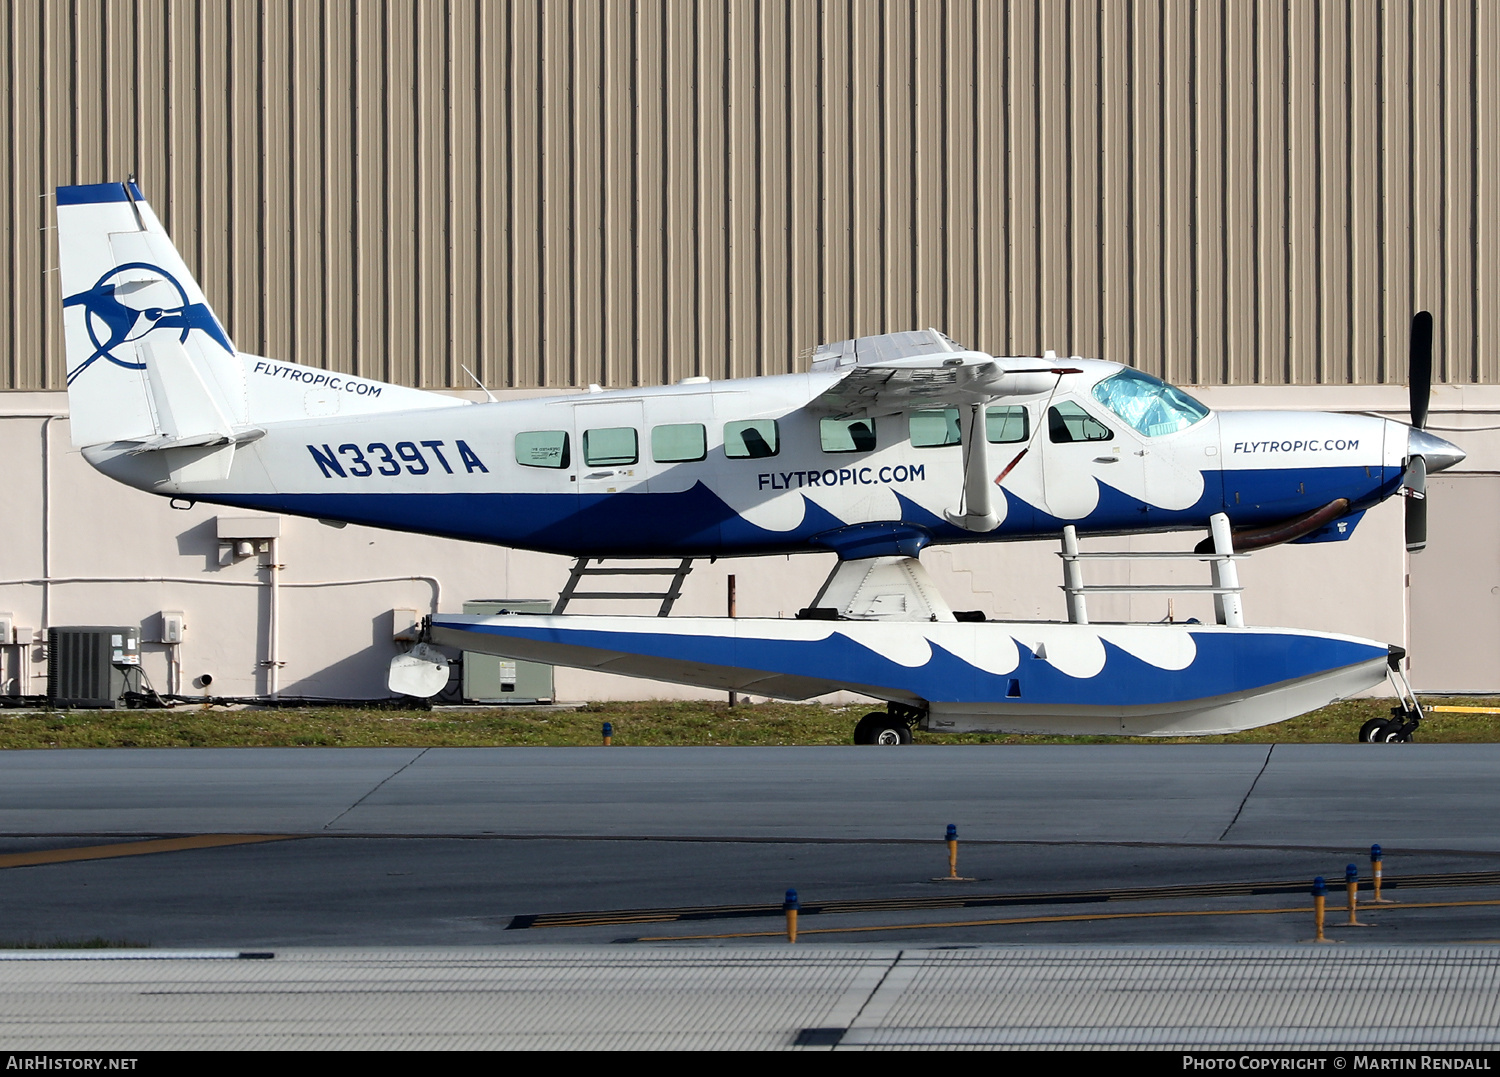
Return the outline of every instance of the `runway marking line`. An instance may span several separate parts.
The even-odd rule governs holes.
[[[1081,914],[950,922],[834,928],[799,929],[798,935],[833,933],[857,933],[937,928],[990,926],[1145,918],[1296,914],[1313,914],[1312,906],[1274,909],[1160,911],[1146,912]],[[641,937],[629,941],[641,942],[682,941],[764,937],[785,937],[785,931]],[[1384,908],[1379,911],[1427,908],[1447,908],[1500,905],[1500,900],[1404,904]],[[1337,928],[1343,925],[1333,924],[1329,928]]]
[[[288,840],[295,839],[296,835],[208,834],[183,837],[122,842],[96,846],[62,848],[0,855],[0,868],[7,868],[113,858]]]

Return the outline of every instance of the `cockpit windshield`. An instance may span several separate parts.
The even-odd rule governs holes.
[[[1102,381],[1093,388],[1094,398],[1142,435],[1153,437],[1174,433],[1192,426],[1210,414],[1209,409],[1178,388],[1149,375],[1133,369],[1126,369]]]

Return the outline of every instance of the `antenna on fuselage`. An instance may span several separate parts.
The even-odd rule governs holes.
[[[466,373],[485,394],[489,402],[498,402],[491,392],[475,374],[466,366],[461,365],[461,369]]]

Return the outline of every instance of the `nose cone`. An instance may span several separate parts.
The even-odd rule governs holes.
[[[1427,474],[1438,472],[1454,466],[1463,461],[1467,455],[1465,451],[1448,441],[1422,430],[1411,428],[1408,435],[1408,456],[1421,455],[1425,460]]]

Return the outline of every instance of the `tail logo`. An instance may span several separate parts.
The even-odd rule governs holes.
[[[139,340],[154,331],[165,329],[181,330],[179,340],[185,343],[193,329],[203,332],[233,355],[234,350],[221,326],[205,303],[190,303],[183,287],[169,272],[147,263],[133,262],[116,266],[100,278],[93,287],[64,299],[63,307],[82,306],[85,312],[85,324],[94,349],[91,355],[68,373],[67,382],[71,385],[75,378],[101,358],[125,369],[145,369],[145,363],[120,358],[112,350],[123,344]],[[179,301],[175,306],[158,304],[171,302],[174,297]]]

